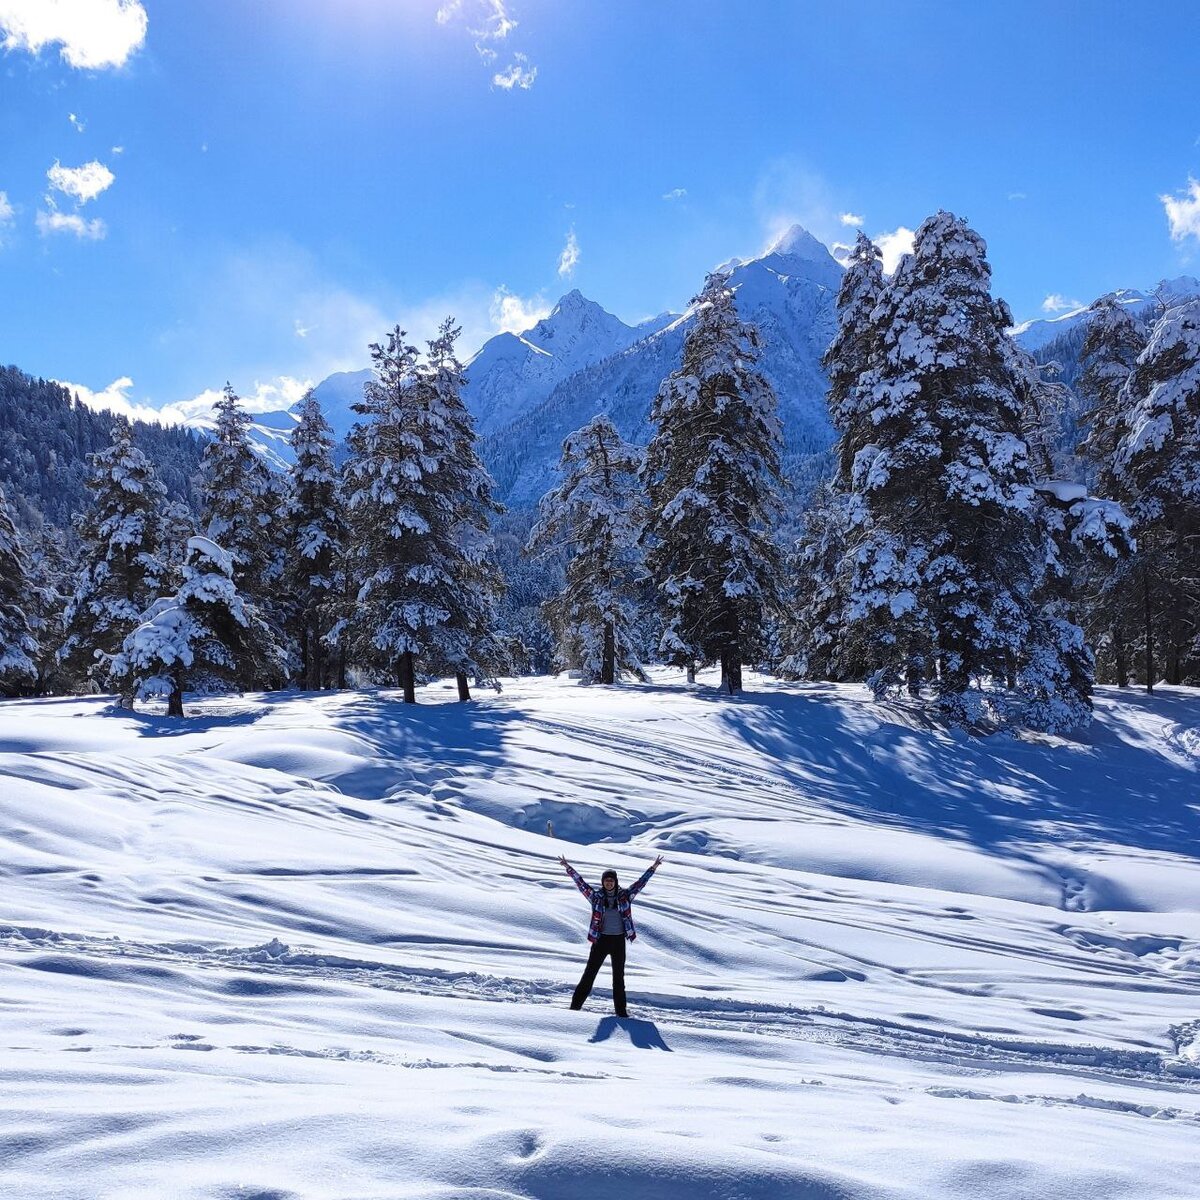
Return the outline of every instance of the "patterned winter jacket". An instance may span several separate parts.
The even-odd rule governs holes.
[[[599,938],[603,926],[604,912],[604,887],[593,888],[569,865],[566,870],[580,891],[591,905],[592,911],[588,934],[588,941],[593,943]],[[631,942],[637,937],[632,916],[631,901],[649,881],[656,867],[650,866],[630,888],[617,888],[617,906],[622,918],[625,936]]]

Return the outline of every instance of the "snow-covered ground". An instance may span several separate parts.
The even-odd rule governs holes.
[[[653,686],[587,690],[567,680],[523,680],[462,707],[439,685],[407,709],[391,693],[299,694],[195,702],[185,722],[117,712],[97,698],[0,704],[0,1196],[32,1200],[533,1197],[712,1200],[988,1197],[1156,1200],[1200,1194],[1200,694],[1168,687],[1153,697],[1102,689],[1095,725],[1081,741],[952,735],[869,703],[862,688],[752,683],[734,702],[662,674]],[[640,935],[629,954],[630,1021],[613,1019],[606,974],[584,1013],[566,1008],[585,955],[586,906],[556,862],[563,853],[593,881],[611,864],[629,884],[660,851],[668,860],[634,906]]]

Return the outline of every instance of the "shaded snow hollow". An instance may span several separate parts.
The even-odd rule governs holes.
[[[1200,1117],[1199,694],[1171,687],[1152,698],[1101,689],[1096,723],[1083,740],[968,739],[868,702],[861,688],[752,682],[753,692],[732,702],[663,672],[651,686],[587,690],[564,680],[521,680],[463,707],[439,684],[408,709],[389,693],[289,694],[196,702],[186,722],[114,712],[103,699],[8,702],[0,706],[0,1195],[32,1200],[434,1197],[689,1200],[1193,1197]],[[606,974],[584,1013],[566,1009],[583,958],[587,909],[555,861],[563,853],[593,880],[610,864],[630,883],[659,851],[668,861],[635,905],[640,937],[630,951],[631,1021],[613,1019]]]

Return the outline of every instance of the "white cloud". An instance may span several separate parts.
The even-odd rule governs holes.
[[[145,41],[148,19],[141,0],[0,0],[0,30],[5,50],[24,50],[36,55],[46,46],[61,45],[60,57],[70,66],[83,69],[96,69],[122,66]]]
[[[580,249],[574,228],[568,232],[566,243],[560,255],[557,270],[559,278],[571,278],[580,258]]]
[[[101,240],[106,236],[107,228],[104,222],[99,219],[85,220],[77,214],[66,214],[55,211],[47,211],[39,210],[36,216],[36,226],[42,237],[57,233],[70,233],[80,239]]]
[[[312,327],[304,325],[298,317],[294,322],[294,327],[296,336],[303,339],[307,337],[312,331]]]
[[[84,122],[74,113],[68,113],[68,119],[70,123],[76,130],[78,132],[83,133],[86,127]]]
[[[510,14],[505,0],[481,0],[476,6],[483,24],[470,30],[473,36],[482,40],[504,40],[519,24]],[[461,3],[455,7],[461,7]]]
[[[684,199],[687,195],[687,189],[679,187],[663,194],[662,199],[666,201],[675,201]]]
[[[11,224],[15,217],[15,210],[11,204],[5,191],[0,191],[0,227]]]
[[[872,239],[881,252],[883,270],[889,274],[894,273],[902,256],[912,251],[916,232],[904,226],[899,226],[896,230],[875,235]]]
[[[1018,191],[1008,193],[1007,199],[1011,201],[1023,201],[1027,199],[1026,193]]]
[[[81,205],[94,199],[113,184],[115,177],[109,169],[96,159],[75,168],[65,168],[57,161],[47,172],[47,177],[52,188],[72,197]]]
[[[172,426],[190,423],[206,423],[222,393],[222,389],[208,388],[191,398],[166,404],[159,407],[130,399],[129,393],[134,385],[131,377],[123,376],[98,392],[84,385],[62,380],[55,381],[78,396],[81,403],[94,410],[111,412],[126,418]],[[313,381],[285,375],[266,382],[256,381],[250,391],[239,393],[242,407],[251,414],[281,411],[290,408],[313,386]]]
[[[850,212],[842,212],[839,217],[840,223],[844,226],[856,228],[861,227],[864,223],[864,217]]]
[[[1174,196],[1165,194],[1159,196],[1168,220],[1170,235],[1173,240],[1179,242],[1191,237],[1200,240],[1200,181],[1189,177],[1186,192]]]
[[[111,149],[111,153],[114,155],[120,155],[124,153],[125,147],[122,145],[114,145]]]
[[[1046,296],[1041,305],[1043,311],[1050,314],[1069,311],[1083,307],[1080,301],[1074,299],[1070,299],[1059,293],[1051,293]]]
[[[437,11],[436,16],[436,20],[438,24],[446,24],[452,20],[462,12],[462,0],[449,0],[449,2],[440,7]]]
[[[514,61],[504,71],[495,73],[492,80],[493,86],[509,91],[518,88],[529,91],[536,79],[538,71],[537,66],[529,66],[527,57],[519,52],[514,54]]]
[[[506,287],[502,285],[494,292],[490,312],[493,327],[496,332],[522,333],[550,314],[551,307],[540,293],[534,297],[523,298],[513,293]]]

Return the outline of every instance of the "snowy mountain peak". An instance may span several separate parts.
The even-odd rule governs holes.
[[[783,256],[821,263],[831,258],[829,250],[824,244],[801,225],[793,224],[771,244],[764,257]]]

